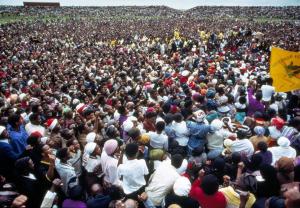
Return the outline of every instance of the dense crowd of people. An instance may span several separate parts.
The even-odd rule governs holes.
[[[70,17],[47,20],[21,21],[0,25],[0,77],[1,81],[0,102],[0,207],[29,208],[41,207],[84,208],[144,208],[261,208],[293,208],[300,207],[300,91],[276,92],[269,74],[270,52],[274,46],[293,51],[300,51],[300,26],[293,22],[256,22],[251,19],[258,17],[299,19],[299,7],[200,7],[184,12],[162,7],[59,8],[55,9],[2,7],[2,13],[8,11],[24,15],[50,13],[59,17]],[[238,17],[246,15],[248,19],[210,18],[213,10]]]

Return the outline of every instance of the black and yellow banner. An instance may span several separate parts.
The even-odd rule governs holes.
[[[300,52],[293,52],[274,47],[273,46],[271,51],[270,70],[270,74],[273,80],[273,86],[275,87],[275,91],[278,92],[286,92],[300,89]]]

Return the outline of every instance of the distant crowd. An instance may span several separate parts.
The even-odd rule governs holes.
[[[29,17],[33,15],[48,15],[55,18],[20,21],[0,25],[0,206],[18,208],[52,207],[73,208],[218,208],[300,208],[300,89],[289,92],[277,92],[272,85],[273,80],[269,73],[270,52],[274,46],[293,51],[300,51],[299,7],[197,7],[184,12],[166,7],[65,7],[54,9],[11,7],[0,7],[0,14]],[[255,18],[281,19],[290,21],[254,21]]]

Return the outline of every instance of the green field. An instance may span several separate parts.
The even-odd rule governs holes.
[[[67,16],[61,16],[47,15],[31,16],[13,15],[3,15],[1,16],[0,17],[0,25],[3,24],[12,23],[21,21],[32,22],[39,20],[45,21],[54,20],[67,20],[71,17]]]
[[[45,21],[60,20],[66,21],[70,19],[71,17],[72,16],[62,15],[39,15],[31,16],[15,15],[11,15],[5,14],[1,16],[0,17],[0,25],[9,23],[20,22],[18,21],[33,22],[39,20]],[[126,20],[135,19],[142,19],[149,20],[149,19],[153,20],[157,20],[165,18],[166,17],[154,16],[111,16],[106,19],[115,20],[121,20],[128,19]],[[272,22],[291,21],[296,21],[294,20],[287,19],[273,18],[267,18],[262,17],[253,19],[255,21],[259,23],[268,22]],[[82,16],[73,16],[73,18],[81,18],[95,20],[99,18],[101,17],[94,16],[90,17]],[[248,19],[246,18],[236,18],[226,17],[229,19],[236,19],[242,21],[248,21]]]

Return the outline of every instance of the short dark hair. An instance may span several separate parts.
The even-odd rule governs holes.
[[[135,157],[138,152],[138,145],[134,143],[130,143],[126,145],[125,149],[125,153],[127,157],[131,158]]]
[[[237,134],[238,139],[243,139],[247,137],[247,131],[243,130],[239,130],[238,129]]]
[[[14,129],[16,127],[16,123],[20,120],[21,116],[18,114],[11,114],[13,115],[9,116],[8,120],[8,124],[12,126]]]
[[[218,178],[215,176],[211,174],[204,176],[202,180],[202,182],[200,186],[205,194],[210,195],[211,195],[215,194],[218,190],[219,186],[218,182]]]
[[[167,124],[171,123],[174,119],[174,118],[173,114],[170,113],[166,114],[166,115],[164,119]]]
[[[256,100],[260,101],[262,98],[263,97],[262,92],[261,90],[258,90],[255,95],[256,99]]]
[[[66,141],[66,146],[69,147],[72,145],[74,144],[72,143],[76,140],[74,139],[70,139]]]
[[[39,144],[38,140],[39,141],[38,139],[40,139],[34,135],[31,134],[27,139],[27,144],[32,145],[30,146],[35,146]]]
[[[240,96],[239,101],[241,104],[246,104],[247,100],[245,96]]]
[[[182,165],[183,159],[184,159],[182,155],[178,154],[175,154],[171,156],[171,162],[172,166],[176,167],[174,168],[178,168]]]
[[[181,113],[176,113],[174,116],[174,120],[179,123],[180,122],[182,121],[183,117]]]
[[[267,143],[266,143],[262,141],[260,141],[257,145],[257,149],[263,152],[266,152],[268,148],[268,147]]]
[[[38,113],[33,113],[29,116],[29,120],[32,121],[36,121],[38,119],[39,115]]]
[[[62,148],[58,150],[56,154],[56,157],[60,159],[63,159],[67,157],[68,155],[68,149],[66,148]]]
[[[159,131],[163,131],[165,127],[165,122],[164,121],[160,121],[156,123],[156,130]]]

